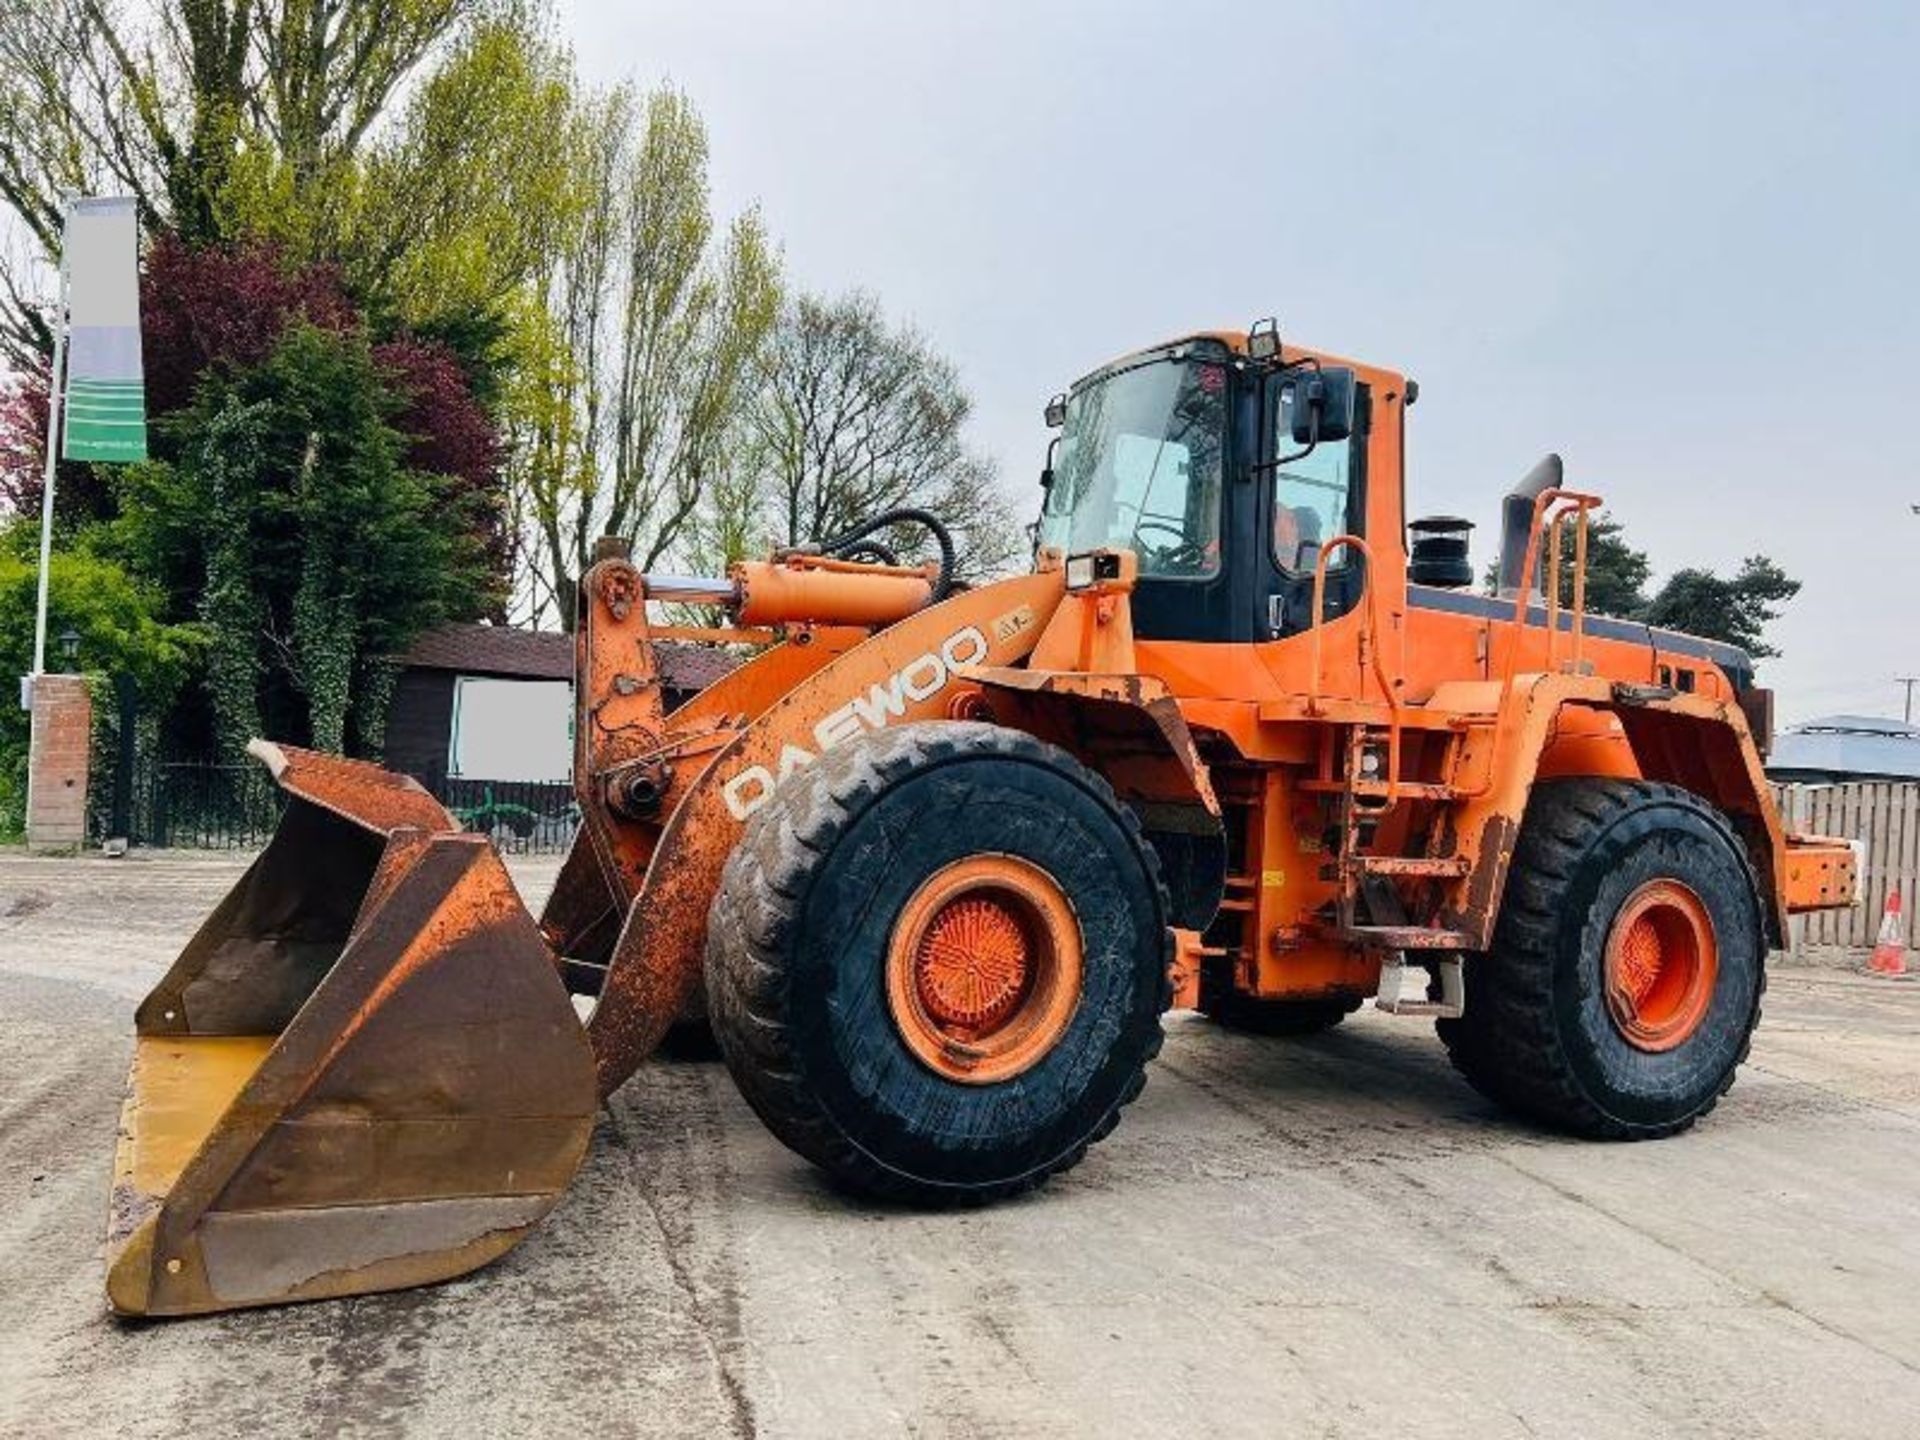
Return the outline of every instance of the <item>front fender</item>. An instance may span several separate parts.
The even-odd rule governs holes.
[[[1158,857],[1172,904],[1171,924],[1197,932],[1210,924],[1224,893],[1227,855],[1219,804],[1181,708],[1164,681],[1145,674],[1118,675],[976,666],[964,670],[964,678],[980,687],[982,700],[992,719],[1061,746],[1104,777],[1135,814]]]

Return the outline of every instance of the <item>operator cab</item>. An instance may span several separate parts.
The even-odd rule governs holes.
[[[1215,336],[1194,337],[1129,356],[1078,381],[1047,413],[1061,431],[1041,480],[1046,492],[1037,532],[1038,544],[1071,555],[1102,548],[1133,550],[1139,562],[1131,614],[1139,638],[1253,643],[1299,633],[1309,627],[1314,568],[1324,541],[1363,529],[1368,388],[1352,371],[1305,360],[1283,362],[1269,322],[1253,331],[1244,349]],[[1346,548],[1329,557],[1326,614],[1339,615],[1359,597],[1362,561]]]

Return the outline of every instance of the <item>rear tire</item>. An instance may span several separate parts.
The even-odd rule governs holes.
[[[779,1139],[847,1189],[927,1206],[980,1202],[1024,1192],[1079,1161],[1144,1086],[1144,1067],[1161,1045],[1160,1017],[1170,1000],[1167,902],[1152,849],[1107,785],[1064,752],[1020,733],[977,722],[930,722],[893,727],[843,744],[782,785],[773,802],[753,816],[728,863],[710,915],[706,975],[713,1029],[741,1093]],[[1050,930],[1022,931],[1042,958],[1053,935],[1070,957],[1075,990],[1028,977],[985,1010],[980,1031],[983,1055],[1002,1033],[1033,1041],[981,1062],[964,1041],[928,1049],[921,998],[902,1001],[896,982],[946,962],[926,949],[941,918],[998,892],[941,890],[971,866],[1014,877],[1006,902],[1017,907],[1029,878],[1047,901]],[[1064,974],[1066,962],[1035,958],[1032,975]]]
[[[1742,846],[1725,817],[1698,797],[1675,787],[1643,781],[1577,778],[1538,785],[1523,822],[1491,951],[1465,963],[1465,1014],[1436,1026],[1454,1065],[1481,1093],[1532,1119],[1578,1134],[1602,1138],[1653,1138],[1682,1131],[1715,1106],[1748,1053],[1765,985],[1766,929],[1758,886]]]
[[[1320,1033],[1336,1026],[1359,1008],[1363,997],[1290,1001],[1251,997],[1236,991],[1203,993],[1199,1009],[1212,1021],[1225,1029],[1273,1037],[1297,1037]]]

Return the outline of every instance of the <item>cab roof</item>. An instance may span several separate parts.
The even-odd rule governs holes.
[[[1214,329],[1190,332],[1116,357],[1086,372],[1073,381],[1068,390],[1076,390],[1093,379],[1134,363],[1149,361],[1163,352],[1198,342],[1218,342],[1237,358],[1247,355],[1247,332],[1243,330]],[[1355,369],[1368,384],[1400,386],[1406,383],[1401,373],[1289,341],[1282,337],[1282,353],[1284,357],[1310,356],[1324,364],[1340,365]]]

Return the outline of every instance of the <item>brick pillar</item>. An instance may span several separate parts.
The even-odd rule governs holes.
[[[33,683],[27,840],[30,848],[67,849],[84,844],[86,837],[86,810],[91,740],[91,697],[84,676],[43,673]]]

